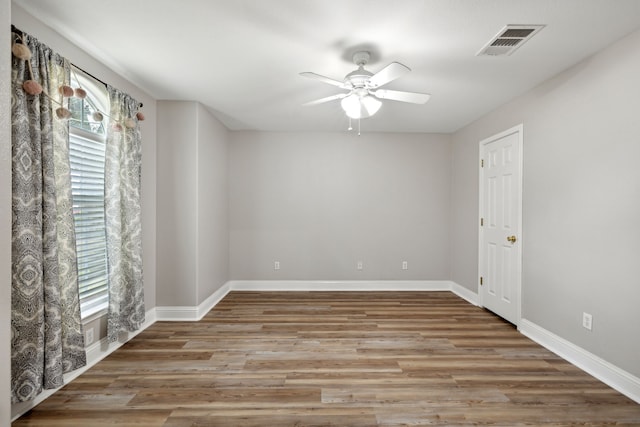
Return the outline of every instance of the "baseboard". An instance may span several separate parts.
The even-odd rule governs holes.
[[[224,298],[231,289],[231,282],[227,282],[197,306],[164,306],[156,307],[156,316],[158,321],[199,321],[214,307]]]
[[[444,280],[414,280],[400,281],[396,280],[382,281],[320,281],[290,280],[286,281],[264,280],[237,280],[228,282],[230,290],[245,291],[365,291],[450,291],[474,305],[479,306],[478,294],[452,281]]]
[[[451,291],[457,295],[473,305],[480,306],[478,294],[454,282],[451,282]]]
[[[86,352],[87,364],[83,367],[63,375],[63,383],[67,384],[75,379],[134,337],[156,322],[156,309],[152,308],[145,313],[145,321],[137,331],[121,334],[120,338],[117,342],[109,343],[106,337],[92,344],[86,348]],[[60,389],[51,389],[45,390],[34,399],[30,401],[12,404],[11,411],[11,418],[12,422],[45,400]]]
[[[156,307],[157,317],[158,315],[158,321],[198,321],[198,307],[184,306],[164,306],[162,307]]]
[[[534,323],[522,318],[519,327],[520,332],[524,335],[593,376],[604,383],[640,404],[640,379],[597,356],[541,327]]]
[[[443,280],[414,280],[400,281],[388,280],[376,281],[358,280],[336,281],[292,280],[235,280],[228,282],[231,290],[240,291],[354,291],[450,291],[452,288],[452,282]]]
[[[197,319],[199,320],[218,304],[230,291],[230,284],[231,283],[227,282],[207,298],[198,306],[196,311]]]

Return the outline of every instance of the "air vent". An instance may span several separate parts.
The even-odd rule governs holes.
[[[506,56],[510,55],[544,27],[544,25],[507,25],[478,52],[475,56],[481,56],[485,55],[494,56]]]

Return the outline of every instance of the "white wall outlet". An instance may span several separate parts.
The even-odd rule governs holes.
[[[279,261],[275,261],[274,264],[274,270],[279,270],[280,268],[280,263]]]
[[[357,264],[357,270],[363,270],[363,263],[362,261],[358,261]]]
[[[586,329],[590,331],[592,330],[592,323],[593,319],[591,314],[584,312],[583,311],[583,315],[582,326]]]
[[[94,339],[94,329],[92,328],[90,328],[85,330],[85,347],[90,345],[93,343]]]
[[[402,261],[402,270],[408,270],[408,262],[406,261]]]

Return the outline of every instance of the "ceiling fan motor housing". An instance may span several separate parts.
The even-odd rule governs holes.
[[[346,75],[345,79],[345,83],[347,83],[354,88],[360,88],[364,87],[369,80],[373,73],[366,70],[360,65],[360,68]]]
[[[345,76],[345,83],[349,84],[352,88],[364,88],[367,84],[370,78],[374,74],[363,68],[368,62],[370,58],[369,52],[364,51],[360,51],[353,54],[353,61],[358,67],[358,69],[351,72]]]

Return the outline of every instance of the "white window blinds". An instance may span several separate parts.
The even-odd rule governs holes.
[[[108,308],[107,252],[106,241],[104,189],[105,147],[105,131],[103,123],[94,119],[95,111],[105,111],[108,102],[105,88],[89,77],[80,73],[73,73],[80,86],[87,90],[88,96],[84,99],[70,98],[69,108],[72,113],[69,130],[69,146],[74,219],[75,223],[79,291],[82,319]]]
[[[93,138],[83,137],[74,132],[70,136],[70,157],[73,205],[75,225],[81,311],[85,317],[86,313],[105,308],[108,300],[107,261],[104,204],[104,163],[105,146],[103,141],[97,141]]]

